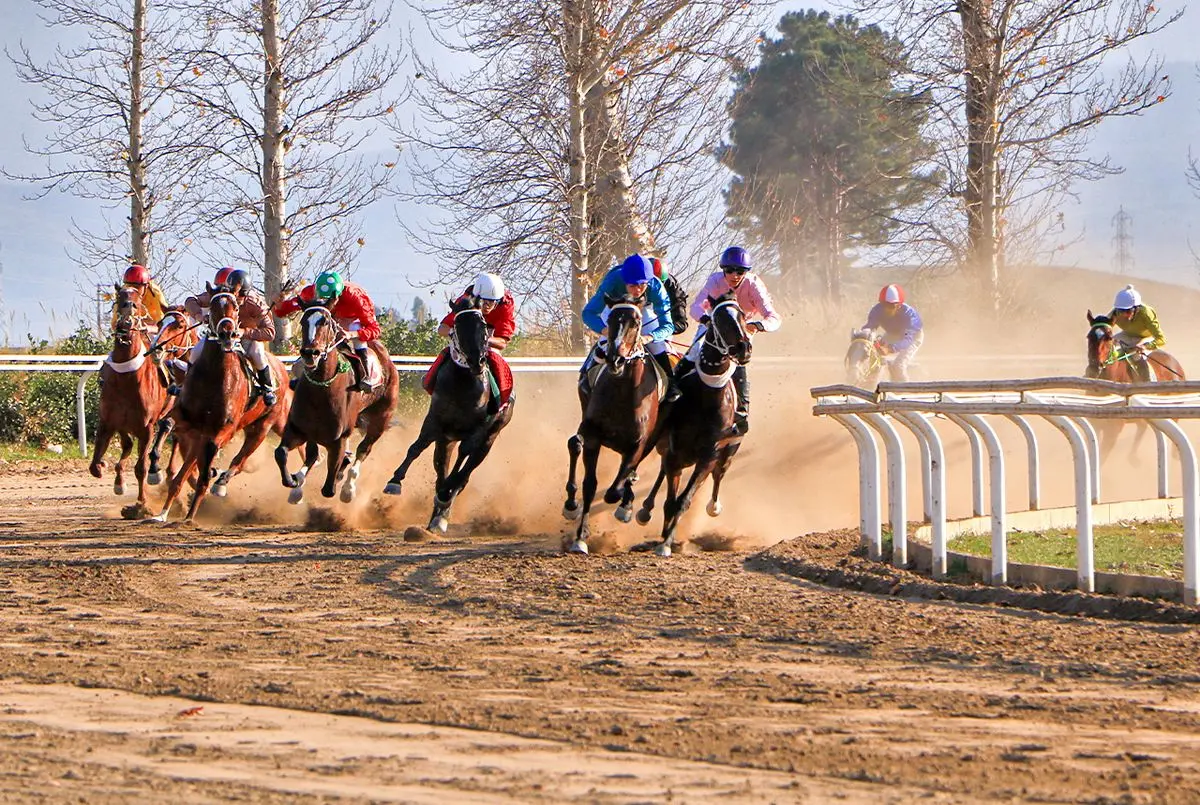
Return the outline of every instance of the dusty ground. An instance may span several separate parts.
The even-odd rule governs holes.
[[[1093,610],[1014,597],[982,604],[853,557],[854,538],[833,530],[856,521],[854,452],[838,426],[813,419],[798,381],[756,374],[756,424],[730,476],[722,519],[689,516],[693,551],[666,560],[626,550],[655,529],[616,525],[605,506],[596,514],[604,557],[560,554],[564,442],[572,412],[546,403],[564,390],[524,383],[515,424],[459,503],[449,536],[430,542],[404,542],[403,529],[428,517],[428,470],[424,459],[399,500],[374,498],[413,429],[389,436],[363,479],[364,499],[346,508],[318,500],[290,509],[266,460],[205,511],[202,526],[155,526],[120,520],[121,500],[75,465],[7,468],[0,480],[0,801],[31,802],[626,802],[982,802],[1200,802],[1200,632],[1181,608],[1154,606],[1097,617],[1057,614]],[[1045,495],[1070,500],[1069,480],[1050,477]],[[957,482],[951,502],[963,509],[967,494]]]

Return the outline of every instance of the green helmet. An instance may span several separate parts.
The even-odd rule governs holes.
[[[343,277],[337,271],[324,271],[318,275],[314,283],[315,295],[318,300],[327,301],[335,299],[343,292],[345,285]]]

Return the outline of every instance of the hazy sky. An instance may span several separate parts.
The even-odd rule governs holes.
[[[1183,184],[1182,173],[1187,156],[1186,132],[1192,133],[1196,151],[1200,155],[1200,83],[1195,80],[1195,63],[1200,60],[1200,17],[1187,16],[1154,40],[1154,49],[1186,74],[1177,79],[1176,94],[1154,117],[1169,116],[1171,125],[1157,125],[1148,118],[1116,121],[1102,125],[1097,146],[1131,171],[1080,190],[1081,205],[1065,208],[1069,222],[1085,233],[1084,241],[1065,254],[1065,261],[1107,269],[1112,215],[1120,203],[1134,216],[1134,247],[1138,271],[1164,273],[1169,277],[1190,282],[1197,276],[1187,256],[1186,237],[1200,250],[1200,211],[1200,204]],[[70,221],[94,227],[102,214],[97,203],[57,193],[38,201],[23,200],[32,188],[0,181],[0,257],[4,309],[0,317],[0,344],[7,335],[13,344],[23,342],[26,330],[39,336],[67,334],[81,315],[91,315],[92,307],[79,292],[68,253]],[[410,309],[419,282],[435,274],[429,259],[411,250],[397,222],[398,213],[412,219],[411,209],[398,210],[391,201],[378,204],[365,217],[366,245],[355,270],[355,279],[366,287],[378,304]],[[27,111],[31,91],[17,80],[10,62],[0,63],[0,97],[10,112],[10,123],[0,128],[0,163],[12,171],[37,171],[40,165],[23,151],[22,137],[36,140],[41,132]],[[0,0],[6,21],[0,40],[10,50],[22,42],[36,54],[52,50],[55,34],[44,27],[31,0]],[[406,4],[396,3],[391,38],[398,45],[401,32],[411,24],[419,24]],[[200,284],[214,268],[196,263],[184,267]],[[786,1],[778,5],[778,12],[829,5]],[[439,309],[450,288],[443,288],[426,298]],[[1180,2],[1169,0],[1160,4],[1165,14],[1182,7]],[[1143,177],[1151,168],[1159,178],[1149,187]],[[114,279],[124,266],[113,266]]]

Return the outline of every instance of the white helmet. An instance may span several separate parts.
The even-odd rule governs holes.
[[[498,275],[482,272],[476,276],[473,286],[474,295],[484,300],[499,301],[503,299],[505,294],[505,288],[502,280]]]
[[[1140,294],[1132,285],[1128,285],[1117,293],[1113,305],[1114,309],[1125,310],[1140,306],[1142,302]]]

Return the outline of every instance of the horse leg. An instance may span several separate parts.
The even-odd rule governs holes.
[[[265,440],[272,423],[269,419],[264,418],[250,424],[243,430],[244,438],[242,446],[232,461],[228,469],[220,474],[212,487],[212,493],[218,497],[225,497],[227,493],[227,485],[235,476],[243,471],[245,463]],[[208,480],[203,480],[206,485]]]
[[[198,461],[196,446],[190,444],[184,446],[180,469],[171,477],[161,513],[149,519],[154,522],[166,522],[172,505],[178,497],[185,481],[189,480],[197,465]]]
[[[114,484],[113,488],[114,494],[119,496],[124,494],[125,490],[124,479],[124,466],[126,460],[132,452],[134,441],[130,435],[125,433],[120,433],[119,438],[122,452],[114,468]]]
[[[188,509],[184,522],[193,523],[201,503],[208,491],[211,478],[212,465],[216,458],[219,448],[215,441],[207,438],[201,447],[198,465],[199,474],[195,491]]]
[[[664,467],[667,485],[663,506],[664,520],[662,535],[662,542],[655,550],[657,555],[666,557],[672,555],[673,534],[679,517],[678,498],[678,489],[682,471],[682,467]]]
[[[289,504],[296,505],[303,501],[304,495],[303,489],[307,476],[318,461],[321,447],[314,441],[305,442],[304,463],[293,477],[295,483],[290,492],[288,498]]]
[[[347,461],[345,450],[347,437],[343,436],[327,446],[327,453],[328,463],[326,480],[321,490],[322,497],[331,498],[335,493],[335,485],[342,473]]]
[[[390,409],[382,409],[373,413],[368,420],[367,428],[362,439],[356,448],[354,460],[346,471],[346,480],[341,492],[340,498],[343,502],[350,503],[355,498],[357,489],[357,480],[361,472],[361,466],[377,441],[387,428],[390,417]]]
[[[622,460],[612,484],[606,491],[604,498],[605,503],[612,504],[621,503],[614,511],[614,515],[621,523],[628,523],[632,519],[633,483],[637,480],[635,471],[640,458],[641,451],[640,446],[632,451],[623,455]]]
[[[151,434],[148,426],[143,432],[137,434],[138,450],[138,457],[134,467],[134,471],[138,486],[137,506],[141,509],[145,509],[146,495],[147,456],[151,440]]]
[[[97,427],[92,460],[89,466],[89,472],[96,478],[101,478],[103,469],[106,465],[103,459],[115,432],[107,423],[101,421]]]
[[[569,455],[569,474],[566,486],[567,497],[562,512],[564,517],[569,520],[578,518],[579,510],[575,498],[577,490],[576,478],[577,464],[582,448],[582,439],[577,433],[571,436],[567,443]]]
[[[398,466],[389,482],[385,486],[383,492],[389,495],[400,495],[402,491],[402,485],[411,464],[435,439],[435,428],[430,419],[427,417],[418,436],[410,446],[403,462]]]
[[[720,451],[717,461],[712,473],[713,481],[712,495],[706,509],[709,516],[716,517],[720,515],[723,509],[719,496],[720,485],[730,463],[740,448],[740,441],[726,447]]]
[[[154,439],[149,452],[149,467],[147,479],[151,485],[161,484],[163,479],[159,464],[161,444],[166,435],[174,429],[174,420],[169,417],[165,417],[156,422]],[[174,454],[171,459],[173,462]]]
[[[582,485],[582,501],[575,541],[569,546],[569,551],[575,553],[588,553],[587,540],[590,536],[588,518],[591,505],[598,485],[597,476],[597,464],[601,446],[599,438],[594,436],[582,441],[581,451],[583,459],[584,473]]]
[[[638,523],[642,525],[649,523],[652,517],[652,513],[655,503],[655,498],[666,475],[664,466],[660,463],[660,471],[648,495],[645,499],[642,506],[637,513],[636,518]]]
[[[451,458],[451,443],[444,439],[439,439],[435,444],[434,464],[436,473],[435,490],[433,508],[427,529],[431,531],[435,530],[445,533],[448,527],[448,519],[446,515],[453,500],[447,483]]]

